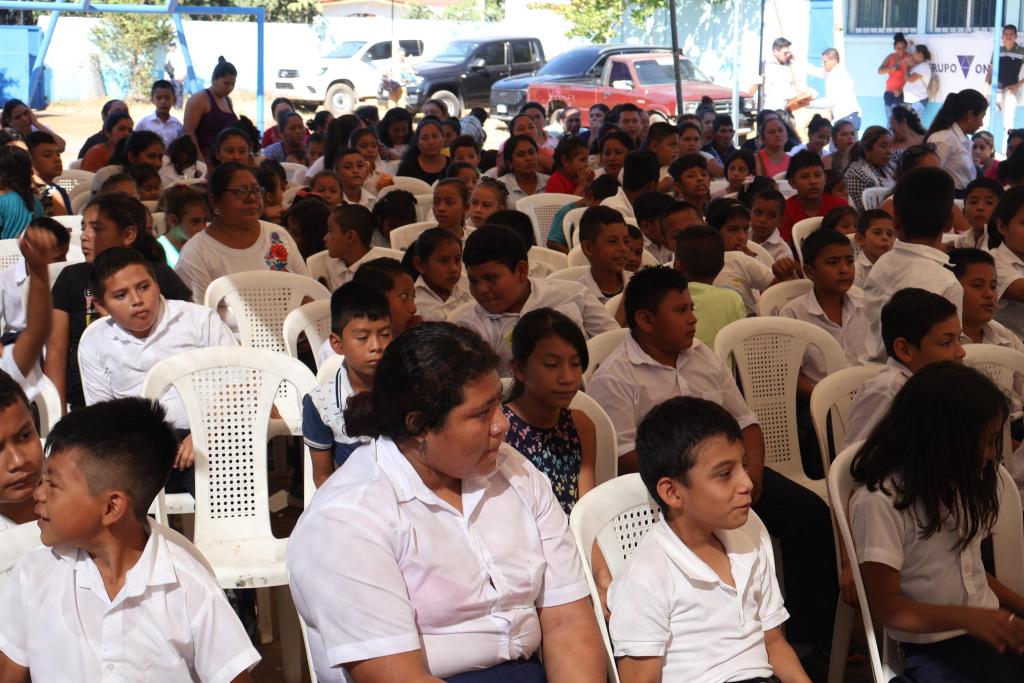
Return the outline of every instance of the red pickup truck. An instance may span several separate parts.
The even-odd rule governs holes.
[[[576,107],[581,110],[584,125],[588,125],[588,108],[600,101],[610,107],[630,101],[645,109],[656,111],[673,120],[677,117],[673,60],[669,52],[648,53],[616,55],[608,58],[600,75],[587,75],[576,79],[535,83],[528,86],[528,101],[547,102],[549,113],[568,107]],[[717,113],[732,114],[732,89],[711,83],[688,58],[680,57],[684,113],[693,113],[704,96],[712,97]],[[739,121],[734,116],[734,122],[738,128],[748,128],[753,117],[753,99],[746,93],[741,93]]]

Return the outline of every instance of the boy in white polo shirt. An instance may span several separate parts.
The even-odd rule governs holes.
[[[511,358],[510,335],[521,314],[540,308],[548,307],[565,314],[579,326],[588,338],[603,332],[621,328],[614,318],[585,286],[574,282],[532,278],[528,276],[529,268],[526,245],[513,231],[503,227],[489,226],[472,232],[467,239],[462,259],[466,266],[472,295],[477,303],[453,322],[477,331],[501,357],[500,371],[504,377],[512,376],[507,364]]]
[[[115,246],[96,256],[90,276],[92,294],[108,315],[95,321],[83,335],[78,351],[85,403],[89,405],[117,398],[140,396],[146,376],[155,363],[184,351],[220,346],[238,346],[234,336],[213,309],[183,301],[167,300],[162,296],[151,265],[138,250]],[[192,445],[189,422],[177,393],[171,389],[161,399],[170,422],[181,440],[172,476],[167,485],[169,492],[195,492]]]
[[[638,683],[657,680],[702,683],[725,681],[769,680],[774,674],[788,683],[810,682],[780,626],[788,617],[772,565],[772,548],[764,544],[757,528],[747,524],[752,502],[752,483],[745,470],[743,441],[737,420],[717,404],[702,399],[678,397],[654,407],[637,428],[637,448],[641,478],[662,512],[662,518],[648,533],[612,583],[608,596],[611,613],[610,634],[622,683]]]
[[[631,274],[625,268],[629,253],[629,234],[622,214],[613,208],[603,206],[589,207],[581,217],[579,223],[581,246],[590,263],[590,268],[576,281],[585,286],[603,303],[622,292]]]
[[[865,312],[869,322],[866,350],[866,359],[883,363],[886,356],[886,348],[882,338],[881,321],[881,309],[897,291],[907,288],[918,288],[938,294],[950,301],[957,308],[958,319],[962,308],[963,290],[953,273],[945,267],[948,263],[948,257],[942,249],[942,236],[951,219],[955,188],[951,176],[941,168],[921,167],[911,170],[902,176],[895,187],[893,200],[895,228],[899,239],[892,250],[880,256],[874,264],[864,286]]]
[[[7,682],[49,681],[159,681],[163,683],[246,683],[260,658],[201,555],[187,541],[147,518],[147,510],[164,484],[176,455],[176,439],[160,405],[138,398],[124,398],[69,412],[49,433],[42,482],[34,494],[43,546],[20,558],[0,593],[0,680]]]
[[[654,267],[641,270],[628,283],[624,297],[625,313],[630,332],[624,343],[609,355],[594,374],[587,392],[608,414],[616,431],[620,473],[637,471],[636,427],[652,407],[676,396],[690,396],[709,400],[725,408],[740,424],[755,508],[774,537],[782,539],[788,605],[793,616],[787,630],[791,642],[798,643],[806,654],[829,642],[838,591],[830,516],[827,506],[815,493],[764,466],[764,440],[756,415],[747,406],[728,368],[706,345],[694,339],[697,325],[687,281],[682,274],[668,267]]]

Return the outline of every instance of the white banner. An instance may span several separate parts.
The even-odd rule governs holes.
[[[971,88],[988,95],[990,87],[985,81],[990,65],[994,46],[992,33],[979,31],[970,33],[932,34],[918,37],[917,43],[925,45],[931,53],[933,77],[938,78],[939,88],[932,101],[942,102],[949,93]],[[914,50],[914,41],[911,39],[910,51]]]

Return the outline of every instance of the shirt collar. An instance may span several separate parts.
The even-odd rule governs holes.
[[[929,246],[906,242],[897,239],[893,248],[894,251],[898,250],[912,253],[918,256],[926,257],[944,266],[948,264],[948,255],[944,252]]]
[[[901,362],[893,358],[888,357],[885,364],[887,368],[898,372],[908,379],[914,374]]]
[[[967,142],[967,136],[959,126],[958,123],[954,122],[950,129],[955,137],[959,140],[962,144]]]
[[[491,313],[478,303],[476,304],[483,315],[492,320],[498,320],[508,317],[518,318],[522,315],[538,307],[538,304],[548,284],[537,278],[529,277],[530,293],[519,312],[517,313],[507,311],[499,313]]]
[[[780,232],[777,227],[765,240],[761,245],[768,244],[779,244],[783,243]]]
[[[646,365],[668,370],[675,372],[682,364],[685,360],[688,349],[681,351],[677,357],[675,368],[669,368],[663,364],[657,361],[642,348],[631,333],[626,338],[626,355],[631,364],[636,365]]]
[[[663,517],[650,532],[671,562],[692,581],[723,586],[728,590],[742,593],[743,588],[747,585],[757,554],[757,547],[748,533],[741,529],[731,530],[715,530],[714,534],[724,546],[729,559],[735,587],[729,586],[679,538]]]
[[[831,321],[821,307],[813,288],[807,295],[807,309],[809,314],[831,323]],[[857,301],[847,293],[843,296],[842,315],[844,325],[855,310],[862,306],[861,302]]]
[[[342,409],[344,408],[344,402],[350,396],[354,394],[348,374],[346,361],[343,359],[336,375],[336,390],[335,397],[337,406]]]
[[[125,330],[108,316],[108,323],[111,327],[111,338],[118,341],[143,345],[147,344],[149,340],[157,338],[173,322],[181,317],[183,313],[181,310],[172,310],[165,299],[161,294],[158,318],[145,338],[139,338]]]

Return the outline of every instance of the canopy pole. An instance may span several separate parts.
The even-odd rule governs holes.
[[[680,51],[678,35],[676,4],[676,0],[669,0],[669,8],[670,18],[673,62],[675,85],[676,107],[676,120],[683,115],[682,83],[680,61]]]

